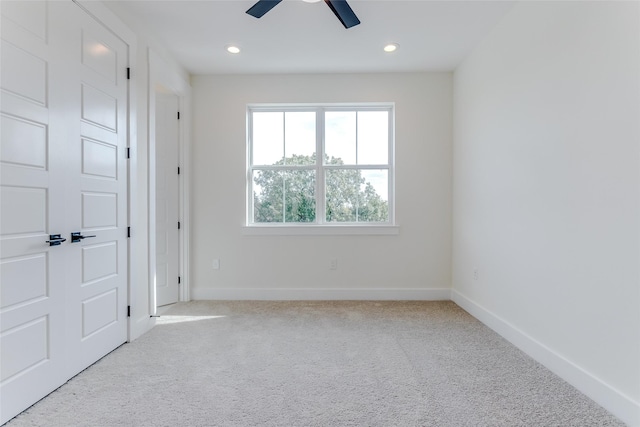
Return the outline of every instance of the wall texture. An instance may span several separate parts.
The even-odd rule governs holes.
[[[453,299],[522,346],[631,425],[640,425],[640,276],[639,272],[640,200],[640,46],[639,3],[630,2],[520,2],[454,73]]]
[[[312,298],[448,298],[450,285],[451,185],[451,73],[418,73],[414,74],[193,76],[192,193],[191,282],[192,298],[268,298],[281,299]],[[287,103],[396,102],[396,219],[401,228],[398,236],[243,236],[246,203],[246,108],[249,103]],[[338,270],[329,270],[330,259],[338,259]],[[220,270],[212,269],[212,259],[220,259]]]

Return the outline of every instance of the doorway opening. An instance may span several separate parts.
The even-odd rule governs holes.
[[[162,88],[157,88],[155,95],[155,233],[156,240],[155,251],[155,277],[156,307],[164,306],[178,302],[179,298],[181,279],[179,269],[180,244],[179,239],[181,224],[179,212],[180,208],[179,179],[180,166],[179,145],[180,140],[179,123],[179,98],[176,94]]]
[[[188,108],[190,101],[190,87],[186,77],[179,75],[154,52],[149,50],[149,149],[148,156],[149,164],[148,175],[149,189],[148,218],[149,258],[150,284],[149,282],[150,310],[153,316],[159,315],[158,308],[189,299],[189,224],[188,177],[189,161]]]

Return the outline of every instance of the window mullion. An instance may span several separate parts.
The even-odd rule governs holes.
[[[356,145],[355,162],[356,165],[359,165],[359,161],[358,157],[359,153],[359,142],[358,125],[359,113],[360,112],[356,111],[355,124],[355,140],[356,138],[355,145]],[[359,222],[359,200],[356,200],[356,222]]]
[[[281,170],[280,172],[279,170],[281,181],[282,179],[282,224],[286,223],[286,190],[285,175],[283,170]]]
[[[283,142],[282,147],[283,151],[282,152],[282,160],[283,158],[282,164],[285,165],[287,164],[286,159],[286,112],[282,112],[282,132]]]
[[[255,214],[254,212],[253,181],[253,116],[252,112],[249,108],[247,112],[248,132],[248,145],[246,155],[246,159],[248,166],[248,179],[246,189],[247,187],[247,202],[248,210],[246,214],[246,223],[249,224],[254,222]]]
[[[352,170],[360,170],[383,169],[391,169],[390,165],[386,164],[382,164],[378,165],[327,165],[323,166],[327,169]]]
[[[394,125],[395,127],[394,109],[389,107],[388,112],[388,156],[387,160],[388,166],[388,193],[388,204],[389,214],[388,219],[391,224],[395,224],[395,157],[395,143],[394,138],[395,132]]]
[[[315,196],[316,202],[316,222],[319,224],[324,224],[326,219],[326,188],[325,183],[324,156],[324,110],[319,107],[316,111],[316,192]]]
[[[316,168],[315,164],[313,165],[289,165],[285,166],[281,165],[257,165],[251,166],[252,169],[257,170],[315,170]]]
[[[284,169],[279,172],[282,182],[282,223],[285,224],[286,222],[286,186]],[[287,163],[286,158],[286,112],[282,111],[282,136],[283,140],[282,149],[282,163],[285,167]]]

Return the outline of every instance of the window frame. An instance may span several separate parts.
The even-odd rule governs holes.
[[[323,234],[328,231],[332,234],[397,234],[397,227],[395,221],[395,103],[379,103],[301,104],[247,104],[246,137],[246,203],[245,234]],[[316,136],[316,163],[308,165],[253,165],[253,112],[315,112]],[[362,111],[388,111],[388,155],[386,164],[361,164],[357,164],[332,165],[324,163],[325,149],[325,112],[359,112]],[[315,190],[316,213],[314,222],[254,222],[253,175],[256,170],[314,170],[316,175]],[[383,222],[326,222],[326,172],[330,170],[346,170],[387,170],[387,186],[388,220]],[[356,120],[356,154],[357,152],[357,118]],[[275,232],[263,232],[268,229]],[[263,230],[256,233],[258,229]]]

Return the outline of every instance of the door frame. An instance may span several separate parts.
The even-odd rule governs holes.
[[[156,282],[155,278],[156,268],[156,202],[155,198],[156,190],[156,144],[155,99],[156,89],[162,88],[175,94],[178,98],[178,105],[180,113],[179,128],[179,139],[178,143],[180,172],[179,179],[179,218],[181,225],[179,236],[179,251],[178,270],[181,281],[179,287],[179,301],[190,301],[189,261],[190,211],[189,207],[190,157],[189,131],[190,115],[190,85],[184,78],[177,73],[152,49],[148,49],[149,76],[148,95],[148,130],[149,140],[148,169],[149,195],[148,200],[149,286],[149,304],[152,315],[156,316]]]

